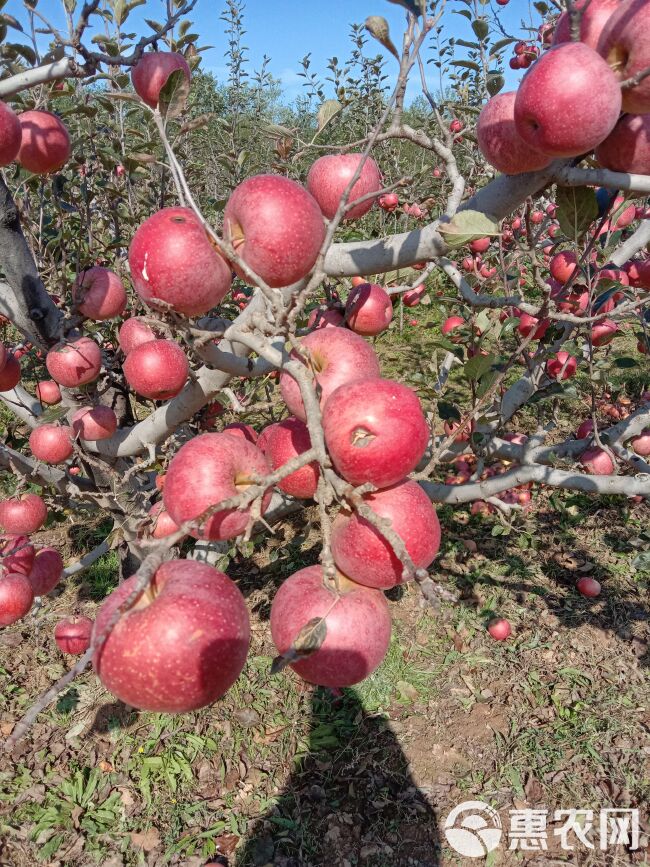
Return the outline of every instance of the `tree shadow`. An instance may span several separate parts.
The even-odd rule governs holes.
[[[363,863],[369,867],[391,866],[432,867],[439,864],[439,845],[437,819],[432,807],[411,777],[408,761],[385,719],[365,713],[355,690],[346,690],[340,694],[318,687],[312,697],[312,717],[307,751],[298,758],[291,776],[275,806],[255,823],[249,837],[231,867],[330,867]]]

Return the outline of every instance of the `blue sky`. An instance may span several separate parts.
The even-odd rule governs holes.
[[[344,59],[350,51],[349,24],[363,22],[368,15],[381,14],[389,21],[393,41],[399,46],[405,18],[402,8],[386,0],[304,0],[248,0],[245,11],[246,43],[253,68],[258,68],[265,53],[271,57],[270,71],[281,81],[287,98],[291,99],[301,92],[303,79],[298,76],[300,59],[310,51],[312,56],[312,70],[325,73],[327,59],[333,56]],[[199,0],[192,16],[195,23],[192,31],[201,34],[200,44],[215,46],[204,54],[204,67],[223,80],[226,43],[223,23],[218,19],[224,5],[220,0]],[[539,16],[531,10],[532,4],[525,0],[512,0],[507,7],[497,7],[504,27],[511,33],[519,36],[522,19],[539,23]],[[467,19],[451,13],[451,9],[466,8],[454,0],[450,0],[446,16],[447,34],[471,40],[473,36]],[[161,20],[164,16],[165,3],[161,0],[147,0],[146,5],[135,10],[126,24],[141,22],[145,17]],[[62,23],[62,0],[40,0],[37,9],[55,24]],[[9,0],[3,10],[23,19],[21,0]],[[383,52],[388,58],[387,72],[393,73],[397,62],[375,42],[377,52]],[[508,86],[515,84],[518,77],[508,71]],[[437,81],[430,66],[432,85]]]

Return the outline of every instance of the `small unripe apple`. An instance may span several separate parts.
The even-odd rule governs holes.
[[[488,631],[492,638],[498,641],[502,641],[508,638],[511,634],[511,626],[508,620],[504,618],[493,618],[488,625]]]

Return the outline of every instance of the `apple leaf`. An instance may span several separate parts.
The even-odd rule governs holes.
[[[466,362],[464,366],[464,372],[466,377],[470,380],[478,380],[493,367],[497,359],[495,355],[491,354],[484,356],[479,353]]]
[[[563,233],[569,240],[579,241],[594,220],[598,217],[599,207],[594,189],[583,187],[578,188],[566,187],[558,187],[556,196],[557,210],[557,218]]]
[[[501,91],[505,84],[505,78],[499,73],[489,73],[486,82],[486,87],[491,96],[494,96]]]
[[[317,617],[309,620],[301,629],[288,650],[274,659],[271,666],[271,674],[277,674],[289,665],[314,653],[321,647],[327,635],[326,621],[324,617]]]
[[[494,235],[499,235],[499,228],[496,219],[488,214],[471,210],[464,210],[458,212],[450,222],[440,224],[438,230],[445,238],[448,247],[453,248],[459,247],[473,240]]]
[[[325,127],[342,109],[341,103],[334,99],[327,100],[320,106],[317,117],[317,122],[318,132],[321,132]]]
[[[437,401],[437,408],[438,416],[444,421],[452,421],[459,422],[461,419],[461,415],[458,409],[453,404],[443,401]]]
[[[486,19],[480,17],[473,20],[471,24],[473,30],[478,39],[482,41],[488,36],[489,32],[489,25]]]
[[[186,76],[183,70],[177,69],[171,73],[160,92],[159,97],[159,108],[163,117],[172,118],[176,117],[184,111],[189,94],[190,86]]]

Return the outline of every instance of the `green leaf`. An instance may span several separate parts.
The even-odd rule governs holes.
[[[495,355],[491,354],[484,356],[478,353],[475,356],[467,361],[464,366],[464,372],[466,377],[470,380],[478,380],[486,373],[491,370],[497,359]]]
[[[490,50],[490,54],[494,55],[502,50],[509,45],[517,41],[515,38],[508,37],[498,41],[491,46]]]
[[[471,25],[474,32],[478,39],[483,40],[488,36],[489,32],[489,26],[488,21],[484,18],[477,18],[473,20]]]
[[[464,210],[458,212],[449,223],[440,223],[438,230],[444,237],[447,244],[450,248],[456,248],[476,239],[499,234],[499,227],[495,218],[490,215],[471,210]]]
[[[333,118],[341,112],[342,106],[340,102],[334,99],[329,99],[322,103],[319,109],[317,117],[317,125],[319,134]]]
[[[169,77],[160,92],[159,99],[159,108],[161,113],[164,117],[171,118],[176,117],[184,111],[189,94],[190,86],[184,71],[180,69],[176,69]]]
[[[445,421],[461,421],[461,415],[458,409],[454,405],[444,401],[439,401],[437,404],[437,411],[440,418]]]
[[[556,197],[557,209],[557,217],[562,231],[567,238],[576,242],[580,240],[594,220],[598,217],[599,207],[594,189],[583,187],[578,188],[566,187],[558,187]]]
[[[479,43],[473,42],[468,41],[463,39],[457,39],[455,43],[456,45],[460,45],[477,51],[481,48],[480,47]]]
[[[502,90],[505,84],[505,77],[499,73],[490,73],[487,78],[486,83],[486,87],[491,96],[494,96]]]
[[[650,551],[646,551],[639,554],[633,559],[632,564],[636,571],[641,572],[650,572]]]
[[[614,360],[614,365],[619,368],[624,369],[628,369],[633,368],[638,366],[638,362],[635,358],[631,357],[620,357],[615,359]]]
[[[466,68],[476,72],[480,72],[480,66],[476,63],[472,61],[464,60],[455,60],[450,63],[454,66]]]

